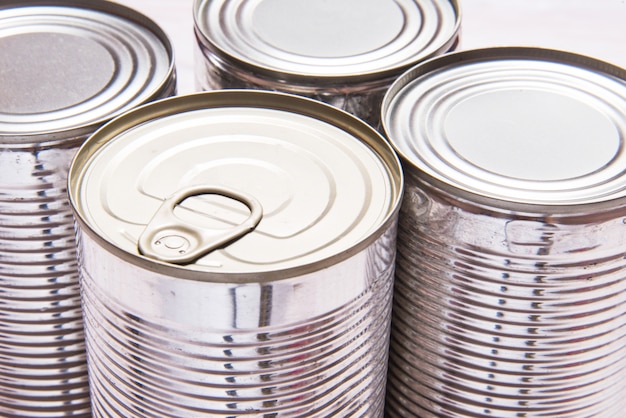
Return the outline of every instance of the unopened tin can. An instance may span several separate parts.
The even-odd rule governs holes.
[[[196,79],[197,87],[202,90],[225,88],[256,88],[294,93],[323,101],[350,112],[378,128],[382,97],[393,80],[408,68],[425,59],[454,49],[458,40],[461,17],[460,8],[455,0],[345,0],[323,1],[293,0],[196,0],[194,4],[195,35],[197,40]]]
[[[400,156],[406,174],[406,189],[399,218],[398,255],[386,412],[389,417],[492,417],[617,418],[626,412],[626,178],[626,70],[608,63],[567,52],[530,48],[494,48],[453,53],[418,65],[397,80],[383,102],[383,126]]]
[[[67,171],[72,158],[81,142],[106,120],[138,104],[173,94],[175,87],[172,51],[169,41],[157,25],[136,12],[109,2],[59,1],[8,1],[0,6],[0,417],[90,416],[88,384],[72,214],[67,196]]]
[[[96,132],[78,152],[69,175],[70,197],[78,225],[80,271],[94,415],[99,416],[188,417],[281,416],[382,416],[385,388],[395,253],[396,221],[404,183],[398,158],[380,133],[349,114],[322,103],[297,96],[262,91],[230,90],[200,93],[162,100],[123,115]]]

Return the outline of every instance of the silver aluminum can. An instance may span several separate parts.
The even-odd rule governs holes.
[[[0,417],[26,417],[91,416],[73,223],[67,192],[67,172],[72,158],[82,141],[106,120],[136,105],[175,93],[175,83],[171,45],[162,30],[143,16],[127,8],[105,1],[4,1],[0,8]]]
[[[391,147],[378,132],[353,116],[317,101],[288,94],[248,90],[230,90],[200,93],[161,100],[119,117],[94,134],[78,152],[69,175],[70,197],[77,221],[86,336],[94,415],[103,416],[186,417],[284,416],[288,417],[383,416],[394,269],[397,218],[403,185],[400,163]]]
[[[519,47],[472,50],[434,59],[408,71],[392,86],[383,104],[383,126],[405,166],[406,189],[399,219],[398,254],[386,412],[389,417],[494,417],[615,418],[623,416],[626,409],[626,158],[626,70],[610,64],[568,52]]]
[[[377,128],[379,128],[380,106],[384,93],[395,78],[410,67],[425,59],[454,49],[458,41],[461,18],[460,8],[456,0],[344,0],[322,1],[297,0],[194,0],[194,23],[196,38],[196,83],[199,90],[227,88],[251,88],[279,91],[302,95],[326,102],[354,114]]]

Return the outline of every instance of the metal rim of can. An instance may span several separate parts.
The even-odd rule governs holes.
[[[381,134],[351,114],[321,102],[292,94],[255,90],[227,89],[172,97],[155,101],[138,107],[117,117],[100,128],[79,148],[70,167],[68,178],[69,199],[78,227],[105,248],[126,261],[151,271],[191,280],[241,283],[275,281],[314,272],[347,259],[365,249],[386,232],[395,224],[403,192],[404,179],[399,159],[390,145]],[[372,226],[366,235],[345,248],[322,259],[281,269],[247,272],[231,272],[209,271],[157,260],[122,248],[102,235],[87,217],[81,198],[81,183],[91,160],[114,138],[139,126],[145,126],[166,117],[199,110],[236,108],[241,106],[291,113],[308,117],[338,129],[357,140],[379,159],[384,168],[389,196],[387,206],[379,222]]]
[[[390,84],[398,75],[416,63],[453,49],[458,42],[462,15],[457,0],[403,0],[368,7],[357,1],[353,2],[365,15],[354,17],[354,10],[340,2],[333,5],[338,9],[332,12],[316,10],[315,2],[289,3],[277,1],[253,2],[245,0],[195,0],[193,8],[194,26],[197,40],[204,54],[208,54],[212,64],[246,79],[252,77],[258,84],[275,87],[279,90],[292,86],[306,91],[323,87],[345,89],[347,85],[366,90]],[[354,44],[356,50],[335,52],[333,56],[324,57],[318,47],[310,43],[312,38],[319,38],[320,32],[304,41],[298,39],[298,33],[322,18],[328,19],[333,16],[344,20],[342,26],[351,25],[361,33],[349,42],[344,39],[340,43],[331,32],[332,24],[320,33],[330,38],[322,43],[326,54],[330,45]],[[395,22],[396,26],[377,25],[388,31],[381,35],[385,39],[368,39],[373,35],[371,20],[377,18]],[[282,19],[286,26],[276,25],[273,18],[277,10],[287,11],[289,19]],[[313,7],[307,13],[301,9],[306,5]],[[290,45],[273,45],[279,41]],[[419,36],[431,36],[424,41]],[[416,33],[402,33],[410,29]],[[343,22],[336,21],[335,27]],[[355,21],[345,20],[346,16]]]
[[[536,185],[540,183],[558,186],[570,181],[568,177],[548,179],[533,178],[520,179],[481,167],[479,163],[468,162],[476,167],[479,175],[469,180],[477,182],[469,187],[462,177],[467,175],[449,162],[466,157],[448,142],[453,129],[438,123],[445,119],[453,106],[469,98],[468,102],[486,92],[500,71],[509,71],[506,61],[530,62],[533,74],[527,77],[523,72],[528,69],[512,68],[519,73],[503,80],[494,90],[516,89],[523,92],[529,79],[538,85],[554,84],[559,94],[569,95],[586,106],[585,98],[593,101],[589,108],[598,103],[608,109],[604,117],[608,121],[604,160],[596,157],[596,166],[585,170],[595,176],[609,164],[617,174],[609,173],[603,185],[612,181],[619,183],[618,163],[623,145],[620,138],[626,137],[626,118],[619,119],[618,105],[626,99],[626,70],[611,63],[568,51],[544,48],[515,46],[511,47],[492,47],[454,52],[427,60],[406,71],[388,89],[382,103],[382,129],[410,175],[443,192],[485,208],[516,212],[573,214],[609,212],[626,205],[626,186],[616,185],[613,194],[584,195],[586,188],[580,186],[581,196],[576,197],[573,187],[571,200],[552,198],[548,192],[532,197],[533,189],[529,187],[525,190],[530,198],[515,198],[511,184]],[[415,110],[420,106],[441,112],[437,115],[428,114],[429,120],[421,131],[407,122],[411,118],[418,123],[424,122],[424,115]],[[431,98],[421,95],[417,101],[414,96],[401,105],[401,100],[420,89],[420,83],[431,76],[435,80],[422,85],[430,89]],[[471,67],[474,63],[485,64],[485,68],[463,73],[463,66]],[[423,146],[436,148],[431,155],[423,156],[417,148]],[[573,75],[561,76],[558,71],[552,73],[559,66],[564,72],[573,71]],[[545,106],[537,105],[537,109],[528,110],[530,115],[545,110]],[[585,173],[574,173],[572,182],[585,178]],[[452,79],[446,79],[448,71],[459,69]],[[573,127],[569,129],[569,133],[580,127],[570,115]],[[596,79],[588,83],[581,75],[589,74]],[[500,189],[495,192],[489,190],[489,186],[495,183]],[[587,110],[582,109],[580,118],[584,123]],[[477,106],[472,116],[486,109]],[[432,145],[430,137],[435,137],[439,144]],[[539,68],[532,68],[533,62],[540,63]],[[399,108],[406,113],[398,118]],[[473,96],[471,89],[476,86],[477,93]],[[491,63],[502,68],[488,68]],[[595,95],[594,89],[605,90]],[[550,73],[550,77],[545,77],[541,72]],[[451,87],[442,88],[444,81]],[[572,87],[582,81],[583,86]],[[490,164],[485,158],[481,163]],[[588,157],[579,154],[579,159]],[[555,141],[563,143],[562,138]],[[610,88],[617,87],[619,92]]]
[[[28,90],[40,95],[36,99],[16,104],[9,101],[16,98],[4,93],[4,102],[0,101],[0,110],[6,125],[0,134],[0,141],[4,147],[60,146],[73,147],[98,127],[115,116],[137,105],[172,94],[177,89],[173,47],[168,36],[156,22],[136,10],[120,4],[101,0],[86,2],[75,0],[32,0],[5,2],[0,7],[0,14],[6,15],[0,24],[0,42],[3,29],[7,34],[4,40],[18,40],[20,45],[37,47],[30,39],[19,40],[23,36],[38,36],[38,40],[43,40],[57,36],[63,38],[71,48],[60,49],[62,55],[54,56],[55,48],[38,52],[51,59],[34,71],[17,74],[15,95],[21,94],[19,84],[24,84],[34,73],[50,78],[39,84],[54,90],[39,92],[32,88]],[[88,84],[94,80],[60,79],[67,70],[56,72],[50,70],[72,59],[72,53],[76,59],[80,58],[88,68],[76,69],[86,76],[101,71],[97,86]],[[84,90],[72,95],[71,86]],[[68,94],[60,95],[61,87]],[[5,60],[9,65],[15,66],[10,60]],[[80,76],[75,70],[72,74]]]

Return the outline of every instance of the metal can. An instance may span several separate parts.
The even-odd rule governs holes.
[[[194,25],[197,43],[196,68],[196,83],[199,90],[227,88],[251,88],[287,92],[321,100],[354,114],[377,128],[379,127],[380,105],[385,91],[396,77],[415,64],[432,56],[454,49],[458,39],[461,15],[457,0],[336,0],[332,1],[284,0],[196,0],[194,4]]]
[[[397,216],[404,180],[398,158],[382,135],[354,116],[317,101],[293,95],[255,90],[231,90],[199,93],[156,101],[117,118],[90,137],[77,154],[69,174],[69,197],[77,220],[87,351],[95,416],[195,417],[274,416],[322,417],[340,415],[382,416],[386,378],[389,327],[394,271]]]
[[[108,119],[139,104],[175,93],[175,81],[172,50],[169,40],[157,25],[133,10],[104,1],[11,1],[0,4],[0,368],[0,415],[4,417],[91,416],[72,212],[67,197],[67,173],[72,157],[84,139]]]
[[[618,418],[626,411],[626,189],[624,141],[626,137],[626,70],[608,63],[569,52],[522,47],[469,50],[433,59],[406,72],[390,89],[383,103],[383,127],[405,167],[406,188],[399,219],[398,254],[387,399],[387,416],[452,417],[578,417]]]

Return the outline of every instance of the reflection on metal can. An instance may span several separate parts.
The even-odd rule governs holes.
[[[201,93],[161,100],[121,116],[99,130],[79,149],[69,174],[70,197],[77,221],[85,328],[94,413],[99,416],[268,416],[382,415],[386,377],[388,340],[394,267],[397,214],[403,186],[399,159],[381,135],[356,118],[326,104],[297,96],[260,91],[231,90]]]
[[[406,69],[427,58],[453,49],[457,41],[460,24],[460,11],[456,0],[337,0],[325,2],[304,0],[196,0],[194,7],[195,28],[197,43],[196,78],[198,88],[205,90],[224,88],[256,88],[299,94],[326,102],[353,114],[378,128],[382,97],[392,81]]]
[[[0,8],[0,205],[0,380],[0,415],[4,417],[91,416],[72,213],[67,198],[67,172],[72,158],[81,142],[101,124],[118,113],[151,99],[173,94],[175,87],[172,53],[169,41],[156,25],[132,10],[106,2],[52,1],[3,2]]]
[[[528,48],[497,48],[454,53],[425,62],[401,76],[388,92],[383,105],[383,126],[405,166],[406,191],[399,219],[398,254],[386,414],[392,416],[449,417],[618,417],[626,410],[626,330],[624,316],[626,309],[626,187],[624,143],[626,136],[626,71],[610,64],[566,52]]]

